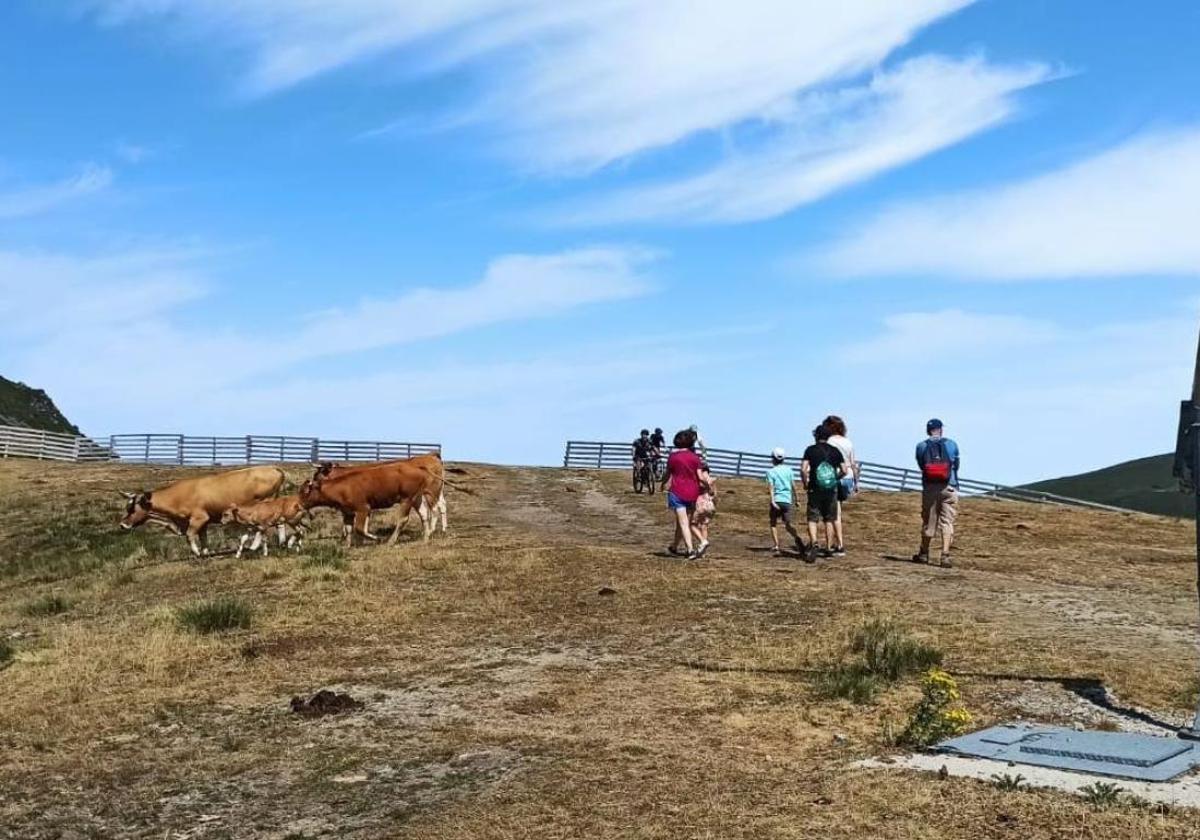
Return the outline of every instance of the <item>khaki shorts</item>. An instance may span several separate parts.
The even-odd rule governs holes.
[[[923,485],[922,492],[922,515],[924,536],[931,539],[935,537],[939,529],[946,535],[952,535],[957,514],[958,495],[956,489],[948,484]]]

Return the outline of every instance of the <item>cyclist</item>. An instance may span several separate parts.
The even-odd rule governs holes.
[[[658,455],[661,456],[665,443],[665,435],[660,427],[656,427],[653,433],[650,437],[651,444]]]
[[[653,433],[650,437],[650,441],[652,448],[652,467],[657,478],[659,474],[665,443],[665,436],[661,428],[656,427]]]
[[[651,465],[655,454],[648,429],[642,429],[637,439],[633,442],[632,447],[633,462],[635,474],[640,470],[643,464]]]

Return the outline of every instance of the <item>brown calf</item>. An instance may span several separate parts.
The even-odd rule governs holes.
[[[267,530],[277,527],[278,545],[300,550],[308,527],[309,513],[296,495],[264,500],[250,505],[232,505],[222,516],[222,524],[233,524],[242,526],[243,532],[239,539],[239,545],[236,556],[240,558],[247,542],[254,538],[249,550],[253,551],[261,546],[262,556],[268,556],[268,545]],[[288,534],[288,528],[292,528],[292,533]]]

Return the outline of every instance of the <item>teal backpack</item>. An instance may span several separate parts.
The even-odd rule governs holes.
[[[838,477],[837,470],[829,461],[824,461],[817,465],[815,472],[815,480],[816,486],[823,490],[832,490],[836,488],[838,484]]]

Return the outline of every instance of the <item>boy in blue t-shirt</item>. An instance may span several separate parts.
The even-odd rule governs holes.
[[[770,529],[773,545],[773,553],[778,556],[781,552],[777,530],[778,523],[782,521],[787,531],[793,538],[797,551],[804,557],[805,549],[800,536],[792,524],[791,515],[795,497],[795,487],[796,477],[793,468],[784,463],[785,451],[777,446],[772,452],[772,467],[765,473],[770,492],[770,504],[769,515]]]

